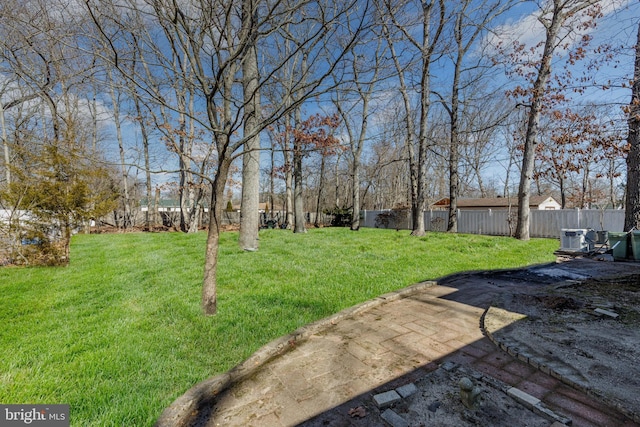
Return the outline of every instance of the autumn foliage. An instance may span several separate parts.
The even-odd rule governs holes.
[[[548,113],[550,127],[537,147],[536,156],[540,166],[535,174],[536,179],[545,178],[557,184],[560,190],[561,204],[564,209],[570,199],[573,205],[585,208],[599,199],[589,192],[589,181],[592,171],[597,179],[605,176],[604,172],[591,170],[591,165],[606,164],[624,155],[626,148],[615,129],[613,121],[599,119],[596,113],[592,111],[577,112],[568,108],[561,110],[553,110]],[[581,188],[570,189],[568,184],[573,176],[573,181],[582,182]],[[617,177],[621,174],[616,171],[607,171]]]
[[[288,132],[292,137],[294,141],[294,150],[298,150],[304,155],[314,151],[318,151],[323,155],[333,155],[342,150],[344,150],[339,141],[333,134],[340,124],[340,120],[337,114],[331,115],[325,115],[315,114],[300,123],[295,127],[288,129]]]

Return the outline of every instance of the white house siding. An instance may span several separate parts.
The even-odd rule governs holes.
[[[24,221],[31,220],[32,218],[27,211],[21,210],[15,211],[4,209],[0,209],[0,223],[6,224],[11,219],[15,220]]]
[[[550,197],[538,205],[538,209],[541,210],[557,210],[561,209],[561,205],[556,201],[552,198]]]

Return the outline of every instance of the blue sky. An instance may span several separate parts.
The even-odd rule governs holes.
[[[615,86],[631,78],[633,69],[633,49],[640,20],[640,2],[632,0],[609,0],[601,2],[602,10],[604,17],[600,19],[595,27],[570,36],[575,41],[583,34],[588,34],[594,38],[589,46],[593,48],[605,44],[609,44],[618,50],[613,60],[597,72],[598,80],[604,84],[610,80]],[[535,1],[526,1],[506,16],[504,22],[496,30],[493,37],[494,43],[499,37],[505,45],[514,40],[531,47],[541,42],[544,37],[544,29],[538,19],[540,12]],[[614,89],[605,96],[617,102],[627,103],[631,93],[627,88],[620,91]],[[556,64],[564,59],[565,50],[559,49],[556,53]]]
[[[581,101],[605,99],[613,104],[625,105],[628,101],[630,96],[630,90],[626,88],[615,89],[615,85],[631,77],[633,62],[632,49],[635,39],[640,11],[640,2],[628,0],[603,1],[603,9],[606,15],[591,33],[594,38],[591,46],[596,46],[604,42],[617,46],[626,46],[615,58],[621,62],[612,64],[598,71],[599,80],[603,82],[610,80],[614,81],[614,88],[605,92],[598,90],[592,90],[588,96],[583,96]],[[538,1],[524,1],[501,19],[501,25],[493,34],[499,34],[501,39],[507,42],[511,39],[516,39],[530,46],[535,44],[542,40],[544,32],[537,20],[536,16],[538,12]],[[132,126],[128,126],[128,136],[132,139],[140,136]],[[379,95],[383,104],[388,97],[381,88]],[[488,175],[502,173],[498,167],[488,171]],[[158,175],[159,181],[174,180],[173,176],[165,175],[163,179]],[[560,60],[563,55],[557,55]]]

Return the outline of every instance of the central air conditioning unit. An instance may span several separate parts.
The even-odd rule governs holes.
[[[593,250],[596,238],[596,234],[593,230],[585,229],[562,229],[560,239],[561,246],[560,250],[570,252],[589,252]]]

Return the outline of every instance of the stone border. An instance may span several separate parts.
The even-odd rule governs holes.
[[[437,285],[437,281],[425,281],[394,292],[384,294],[373,299],[341,311],[328,317],[301,327],[289,334],[278,338],[263,346],[247,359],[227,372],[200,382],[191,388],[164,410],[154,425],[156,427],[186,427],[198,420],[200,412],[204,407],[213,405],[217,396],[237,383],[249,377],[271,360],[286,353],[311,336],[336,324],[343,319],[355,316],[372,308],[397,300],[409,297],[427,288]]]
[[[635,422],[640,423],[640,414],[634,412],[623,406],[621,402],[608,398],[592,388],[592,387],[575,373],[575,369],[568,370],[565,366],[561,366],[549,361],[534,353],[521,348],[526,346],[521,343],[510,340],[507,338],[499,339],[495,337],[493,331],[487,327],[487,317],[490,317],[490,323],[500,324],[502,320],[494,320],[494,318],[504,318],[506,313],[510,313],[515,322],[526,316],[517,313],[513,313],[497,307],[491,306],[484,311],[480,319],[481,330],[484,335],[488,337],[491,342],[503,351],[529,365],[557,379],[563,383],[596,399],[612,409],[622,414]]]

